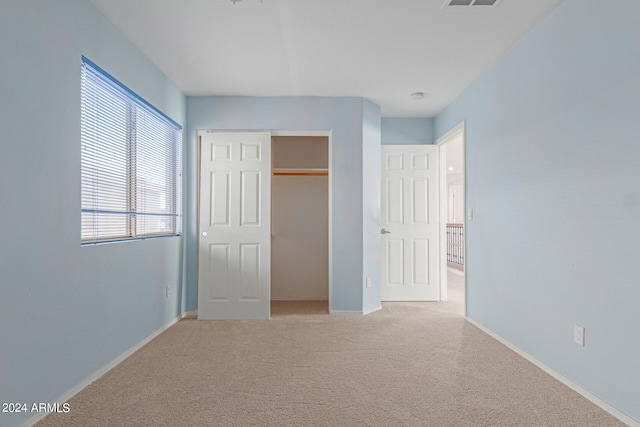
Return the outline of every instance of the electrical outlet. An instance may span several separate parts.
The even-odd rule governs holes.
[[[371,281],[370,277],[366,277],[366,288],[370,288],[371,286]]]
[[[473,208],[469,208],[468,210],[467,208],[467,218],[469,221],[473,220]]]
[[[579,345],[583,347],[584,347],[585,343],[584,338],[585,331],[584,327],[575,324],[574,329],[574,342]]]
[[[168,299],[170,294],[171,288],[171,286],[167,285],[166,288],[166,298]]]

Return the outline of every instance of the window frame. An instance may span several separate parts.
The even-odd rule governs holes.
[[[183,143],[182,126],[112,76],[82,54],[81,59],[81,245],[89,245],[166,237],[182,236],[182,155]],[[160,183],[155,183],[159,190],[150,189],[151,182],[143,177],[140,181],[144,188],[140,187],[138,181],[141,174],[151,174],[158,171],[163,177]],[[100,205],[113,194],[119,195],[118,204],[124,207],[120,210],[101,209]],[[110,173],[117,169],[112,166],[124,157],[126,166],[117,171],[116,178],[106,178],[105,164],[111,162]],[[116,226],[116,232],[110,231],[108,217],[125,223]],[[113,128],[118,128],[124,135],[110,136],[107,142],[103,134],[111,133]],[[148,198],[158,212],[151,212],[149,207],[144,207]],[[121,107],[124,103],[126,112],[118,111],[125,121],[113,111]],[[103,154],[110,150],[117,150],[117,154]],[[138,150],[143,151],[142,159],[138,158]],[[148,221],[152,230],[145,230]],[[105,195],[100,198],[102,188]],[[123,125],[127,130],[122,132]]]

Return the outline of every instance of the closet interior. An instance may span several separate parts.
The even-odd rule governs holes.
[[[324,301],[328,312],[329,280],[328,234],[329,204],[328,136],[272,136],[272,147],[271,278],[271,301]]]

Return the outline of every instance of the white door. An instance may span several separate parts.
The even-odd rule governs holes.
[[[198,319],[268,319],[270,315],[270,227],[271,137],[269,133],[220,133],[201,131],[199,135],[200,143],[199,248],[198,301]]]
[[[401,145],[395,146],[383,145],[382,150],[382,219],[381,301],[439,301],[439,220],[438,147],[434,145]]]

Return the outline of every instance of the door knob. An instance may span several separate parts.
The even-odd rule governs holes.
[[[384,229],[382,229],[381,232],[381,234],[390,234],[391,232]]]
[[[202,237],[206,237],[207,236],[207,232],[205,231],[204,230],[201,234]]]

